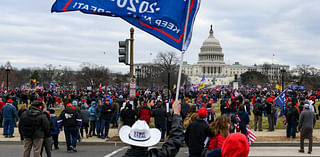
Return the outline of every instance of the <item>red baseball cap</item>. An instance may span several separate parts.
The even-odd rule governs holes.
[[[12,103],[13,102],[12,99],[8,99],[7,102],[8,103]]]
[[[201,118],[206,118],[208,114],[207,111],[207,109],[203,107],[201,108],[200,108],[198,112],[198,116]]]

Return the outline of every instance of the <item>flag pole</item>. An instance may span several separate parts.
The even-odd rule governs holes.
[[[184,30],[183,42],[182,47],[181,56],[179,68],[178,79],[177,84],[175,101],[178,101],[179,95],[180,86],[181,78],[182,69],[184,54],[186,50],[185,49],[186,34],[187,34],[188,25],[190,10],[191,0],[188,1],[188,6],[186,18],[186,22]]]

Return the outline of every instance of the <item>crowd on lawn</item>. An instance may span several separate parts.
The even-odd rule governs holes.
[[[175,102],[171,99],[175,96],[174,91],[163,90],[137,89],[135,97],[129,97],[128,90],[115,88],[94,90],[78,89],[41,89],[33,90],[17,89],[0,91],[0,115],[3,134],[6,138],[12,138],[17,120],[21,140],[24,140],[24,157],[29,156],[33,146],[35,156],[40,156],[45,149],[47,156],[51,156],[52,147],[59,149],[58,135],[63,130],[66,138],[67,152],[77,152],[77,142],[84,138],[90,138],[94,136],[103,139],[109,139],[109,127],[119,128],[119,136],[122,141],[132,146],[124,156],[175,156],[178,152],[180,147],[185,144],[189,149],[189,157],[204,156],[248,156],[250,143],[254,141],[248,126],[252,113],[254,118],[254,131],[262,131],[262,116],[268,117],[268,131],[274,131],[274,127],[278,117],[286,116],[285,124],[287,131],[286,137],[295,139],[297,131],[301,132],[300,138],[301,144],[300,152],[304,152],[304,138],[309,138],[309,146],[308,153],[312,153],[312,132],[320,109],[315,106],[320,96],[320,91],[302,90],[286,90],[285,97],[286,103],[279,110],[279,104],[275,103],[275,99],[282,93],[278,90],[258,88],[241,88],[236,90],[222,87],[222,88],[195,90],[180,90],[179,97],[180,102]],[[161,140],[165,142],[161,148],[148,150],[147,148],[156,144]],[[221,114],[217,114],[213,107],[217,102]],[[56,113],[60,107],[63,111],[56,116]]]

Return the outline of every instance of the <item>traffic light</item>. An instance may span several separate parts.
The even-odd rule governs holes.
[[[121,63],[125,63],[123,64],[130,65],[128,64],[129,50],[129,39],[124,40],[126,41],[119,41],[119,62]]]

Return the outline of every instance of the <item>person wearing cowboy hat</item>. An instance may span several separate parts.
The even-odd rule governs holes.
[[[148,124],[144,120],[140,120],[136,121],[132,127],[126,125],[120,128],[119,134],[121,141],[132,146],[129,148],[123,157],[139,157],[143,156],[152,157],[168,157],[175,156],[179,151],[179,149],[182,143],[183,132],[182,119],[180,115],[181,107],[180,102],[175,102],[172,107],[173,111],[173,119],[170,134],[166,142],[162,146],[161,148],[153,148],[148,151],[148,147],[156,145],[160,141],[161,137],[161,131],[155,128],[149,128]]]

